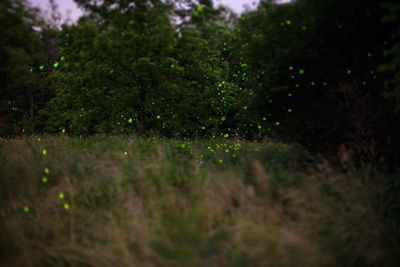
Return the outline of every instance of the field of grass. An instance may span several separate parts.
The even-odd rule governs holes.
[[[12,140],[2,139],[0,145],[0,266],[279,266],[395,266],[396,250],[381,209],[383,204],[381,197],[383,174],[373,169],[353,170],[348,161],[340,168],[334,168],[321,158],[314,157],[297,145],[271,141],[255,142],[222,139],[182,141],[161,138],[95,136],[88,138],[75,138],[64,136],[32,136]]]

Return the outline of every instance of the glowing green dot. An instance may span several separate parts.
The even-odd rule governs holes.
[[[349,75],[351,74],[351,70],[349,68],[347,71],[348,76]]]
[[[298,84],[295,85],[297,89],[298,88],[301,86]]]
[[[63,199],[64,198],[64,194],[62,193],[60,193],[59,196],[60,199]]]
[[[278,122],[275,123],[277,126],[281,124]]]
[[[197,9],[198,12],[203,12],[203,7],[202,6],[198,6]]]
[[[266,119],[266,117],[261,118],[265,121]]]
[[[125,155],[127,155],[129,153],[125,151],[124,154]]]
[[[262,128],[259,124],[258,127],[260,130]]]
[[[66,130],[64,129],[62,129],[62,133],[65,133]]]
[[[220,158],[219,163],[222,163],[224,161],[221,159]]]
[[[157,115],[156,118],[159,119],[160,119],[160,115]]]
[[[302,69],[300,69],[299,72],[300,75],[304,74],[305,71]]]
[[[48,180],[47,177],[43,176],[42,181],[43,183],[47,183]]]
[[[46,149],[43,149],[42,152],[43,155],[47,155],[47,153]]]
[[[201,127],[203,131],[204,130],[207,128],[204,126]]]
[[[58,67],[59,63],[58,62],[54,63],[53,67],[54,66],[56,69]]]
[[[46,167],[44,170],[44,172],[45,174],[49,174],[49,168]]]
[[[45,69],[44,68],[44,66],[42,65],[38,68],[41,70]]]
[[[30,72],[33,72],[33,70],[34,69],[30,68]]]
[[[108,72],[111,74],[115,73],[114,72],[114,70],[112,69]]]
[[[326,86],[327,86],[327,82],[323,82],[323,85]]]
[[[181,144],[181,147],[184,148],[185,148],[185,144]]]
[[[127,121],[130,123],[132,123],[133,119],[131,118]]]
[[[364,85],[366,85],[366,82],[364,81],[361,83]]]
[[[268,102],[271,103],[272,103],[272,99],[269,99]]]
[[[292,112],[292,109],[288,109],[288,112]]]
[[[291,66],[290,65],[289,70],[293,70],[293,66]]]
[[[370,57],[373,55],[371,53],[367,53],[367,56]]]
[[[226,117],[224,115],[221,119],[221,121],[225,121],[226,119]]]
[[[173,64],[171,64],[171,68],[174,68],[176,66]]]
[[[60,60],[61,59],[62,62],[64,60],[64,56],[61,56]]]
[[[302,26],[302,30],[305,30],[303,31],[307,30],[307,26]]]
[[[65,203],[64,206],[64,207],[67,211],[70,207],[68,203]]]
[[[244,106],[243,109],[246,110],[247,110],[247,106]]]
[[[39,143],[41,140],[41,138],[39,136],[38,139]]]
[[[291,24],[291,21],[290,20],[286,20],[286,24],[289,25]]]
[[[24,206],[24,212],[29,212],[29,207],[28,206]]]
[[[313,87],[316,83],[312,81],[311,84]]]
[[[292,95],[292,93],[288,93],[288,96],[291,97]]]

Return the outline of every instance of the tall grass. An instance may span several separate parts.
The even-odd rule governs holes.
[[[381,183],[379,178],[382,174],[370,169],[338,171],[323,160],[316,160],[300,147],[266,140],[258,143],[222,139],[185,141],[157,138],[94,136],[86,139],[61,136],[32,136],[19,139],[0,141],[0,266],[395,266],[396,248],[390,240],[384,219],[379,211]],[[42,182],[45,175],[47,182]]]

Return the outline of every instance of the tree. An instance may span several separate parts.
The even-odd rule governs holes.
[[[0,67],[0,81],[2,85],[2,89],[0,92],[0,101],[7,104],[10,111],[8,117],[9,124],[6,131],[8,134],[15,133],[15,130],[30,130],[34,118],[38,109],[44,105],[48,96],[48,89],[42,78],[49,67],[43,65],[43,60],[46,55],[41,37],[37,30],[44,23],[40,18],[39,13],[39,9],[30,7],[25,1],[5,0],[0,3],[0,59],[2,63]]]
[[[247,109],[251,111],[253,125],[248,124],[249,132],[256,133],[256,126],[262,130],[262,134],[274,135],[286,140],[297,141],[316,151],[335,152],[340,144],[351,142],[355,139],[374,140],[383,147],[389,131],[393,116],[388,114],[385,101],[382,97],[384,77],[378,75],[375,70],[382,60],[382,52],[392,31],[380,23],[384,11],[376,1],[345,1],[341,4],[335,1],[300,0],[295,2],[279,5],[272,4],[271,1],[262,1],[256,10],[245,13],[241,18],[231,48],[234,52],[231,63],[232,74],[241,88],[249,94]],[[364,118],[370,109],[374,116],[360,126],[360,116]],[[353,99],[348,102],[348,97],[357,96],[361,96],[363,100]],[[355,110],[349,103],[363,103]],[[354,94],[358,90],[360,95]]]
[[[219,48],[223,37],[212,38],[212,29],[223,32],[222,27],[215,24],[206,25],[193,14],[193,21],[185,26],[178,32],[172,25],[170,18],[173,6],[159,1],[135,1],[133,5],[123,1],[107,1],[100,5],[90,1],[77,1],[80,5],[91,11],[90,15],[80,20],[77,26],[73,26],[63,31],[62,45],[65,62],[59,69],[50,75],[50,80],[56,91],[56,96],[41,114],[47,121],[46,131],[59,131],[66,128],[68,132],[78,134],[100,132],[158,131],[168,136],[186,136],[218,131],[218,123],[223,115],[220,105],[227,105],[227,98],[222,100],[217,97],[220,83],[230,90],[235,90],[234,86],[225,82],[228,72],[227,65],[220,60]]]

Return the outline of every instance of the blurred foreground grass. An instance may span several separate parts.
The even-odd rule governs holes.
[[[385,175],[374,169],[355,170],[348,167],[334,168],[325,161],[311,156],[300,147],[266,140],[258,143],[222,139],[184,141],[155,138],[96,136],[88,138],[72,138],[64,136],[33,136],[12,140],[0,139],[0,266],[397,266],[399,250],[396,237],[398,226],[393,216],[384,212],[386,203],[382,197]]]

